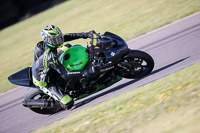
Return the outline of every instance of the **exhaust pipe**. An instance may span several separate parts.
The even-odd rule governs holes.
[[[54,105],[53,101],[49,101],[42,99],[30,99],[26,101],[23,101],[23,106],[30,108],[50,108],[54,106]]]

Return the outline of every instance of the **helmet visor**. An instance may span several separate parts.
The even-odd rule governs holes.
[[[55,46],[58,46],[64,43],[64,39],[62,34],[57,35],[59,36],[48,38],[47,40],[49,43]]]

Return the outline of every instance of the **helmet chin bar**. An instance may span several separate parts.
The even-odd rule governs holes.
[[[63,43],[57,46],[55,46],[47,42],[47,44],[49,47],[56,48],[61,48],[63,45]]]
[[[51,44],[52,44],[56,45],[54,46],[62,44],[64,41],[63,35],[62,34],[58,34],[60,35],[53,37],[51,36],[50,38],[50,36],[46,38],[46,41]]]
[[[50,47],[55,48],[57,47],[53,45],[48,43],[47,41],[47,45]]]

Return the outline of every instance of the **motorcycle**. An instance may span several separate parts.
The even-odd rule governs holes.
[[[106,32],[102,35],[98,34],[93,34],[90,44],[85,47],[81,45],[75,45],[64,51],[58,53],[59,60],[64,67],[68,70],[73,72],[73,70],[80,70],[87,69],[92,66],[98,66],[99,70],[88,78],[76,78],[66,81],[60,77],[58,73],[55,72],[53,77],[56,82],[56,86],[65,94],[70,95],[75,101],[86,97],[102,90],[114,84],[122,79],[122,78],[135,79],[141,78],[151,73],[154,67],[154,61],[152,57],[148,54],[142,51],[129,49],[126,41],[119,36],[110,32]],[[53,114],[62,110],[60,103],[42,91],[36,88],[33,83],[32,76],[31,67],[27,67],[7,77],[11,83],[22,86],[29,87],[24,97],[23,106],[27,107],[33,111],[40,114]],[[105,51],[106,50],[120,46],[121,45],[127,48],[126,52],[120,55],[116,60],[111,62],[106,60]],[[111,52],[111,56],[115,57],[115,53]]]

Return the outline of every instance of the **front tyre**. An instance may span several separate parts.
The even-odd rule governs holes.
[[[34,100],[41,99],[49,99],[49,96],[45,94],[40,90],[36,88],[29,88],[26,93],[24,97],[24,101],[28,101],[30,99],[36,99]],[[37,113],[42,114],[53,114],[60,111],[61,110],[62,110],[60,105],[58,104],[56,104],[56,105],[50,108],[31,108],[29,109]]]
[[[123,61],[118,64],[118,72],[119,76],[121,76],[125,78],[131,79],[135,78],[139,78],[143,77],[147,75],[153,70],[154,66],[154,61],[152,57],[148,54],[142,51],[136,50],[130,50],[129,54],[125,57]]]

